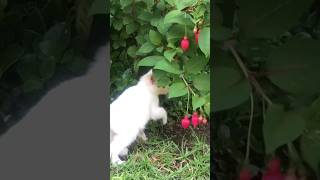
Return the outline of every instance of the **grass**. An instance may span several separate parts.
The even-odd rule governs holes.
[[[155,179],[160,180],[174,180],[178,179],[189,180],[205,180],[210,179],[210,145],[206,143],[206,136],[191,128],[190,128],[181,133],[179,131],[175,131],[175,136],[171,136],[172,131],[168,134],[160,131],[161,127],[154,127],[150,133],[146,132],[148,139],[146,143],[138,143],[133,146],[133,150],[129,152],[128,160],[125,164],[118,166],[111,166],[111,180],[151,180]]]

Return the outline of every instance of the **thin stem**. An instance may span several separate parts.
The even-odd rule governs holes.
[[[243,72],[245,76],[248,80],[252,80],[250,81],[255,88],[258,92],[269,104],[273,104],[269,97],[267,96],[260,85],[256,80],[254,77],[249,77],[248,71],[241,59],[240,57],[232,45],[228,45],[228,47],[232,53],[240,67]]]
[[[188,84],[185,79],[183,75],[179,76],[181,77],[185,84],[194,96],[196,96],[196,92],[195,94],[194,92]]]
[[[265,120],[265,101],[266,100],[262,99],[262,113],[263,123]]]
[[[132,0],[132,11],[131,12],[133,17],[135,17],[135,0]]]
[[[190,93],[188,89],[188,93],[187,106],[187,112],[185,113],[189,114],[189,110],[188,112],[189,108],[189,105]]]
[[[187,36],[187,28],[185,23],[184,27],[185,25],[185,36]],[[186,11],[185,14],[185,20],[187,16],[186,15]]]
[[[245,163],[246,164],[250,163],[249,162],[250,148],[250,143],[252,126],[253,121],[254,107],[254,101],[252,91],[251,91],[250,95],[251,107],[250,118],[248,132],[247,143],[246,148]]]

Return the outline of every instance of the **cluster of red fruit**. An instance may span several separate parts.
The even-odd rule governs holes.
[[[279,159],[278,158],[274,158],[270,160],[267,165],[267,169],[263,175],[262,178],[262,180],[283,180],[287,179],[289,175],[284,176],[281,172],[281,163]],[[239,178],[239,180],[251,180],[252,176],[251,172],[249,169],[245,168],[243,168],[240,173]]]
[[[207,120],[204,116],[200,115],[200,117],[197,112],[194,112],[191,118],[191,121],[194,128],[196,128],[199,124],[203,124],[206,125],[208,121]],[[188,115],[185,115],[183,119],[181,120],[181,124],[184,129],[187,129],[189,127],[190,123],[190,121]]]
[[[184,36],[180,43],[180,45],[183,51],[187,51],[189,47],[189,40],[187,36]],[[195,30],[193,30],[196,42],[197,45],[198,43],[198,41],[200,33],[200,28],[199,30],[196,26],[194,29]]]

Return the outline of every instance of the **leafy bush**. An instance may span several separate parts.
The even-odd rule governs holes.
[[[319,179],[320,171],[319,167],[320,159],[319,153],[320,149],[319,122],[319,93],[320,75],[318,70],[320,66],[319,39],[319,5],[318,0],[314,5],[312,0],[302,1],[262,1],[240,0],[236,2],[232,0],[215,2],[213,17],[213,40],[214,64],[213,93],[215,120],[215,146],[217,170],[220,179],[233,179],[237,174],[230,172],[237,172],[243,166],[249,166],[251,172],[259,178],[265,167],[264,159],[268,160],[272,156],[277,156],[281,158],[284,170],[292,169],[302,176],[313,179]],[[239,165],[234,167],[235,162]]]
[[[31,97],[39,97],[59,82],[66,79],[76,76],[84,72],[87,67],[89,60],[84,57],[83,53],[89,33],[92,20],[92,15],[102,11],[101,1],[97,0],[92,4],[93,0],[88,1],[84,0],[75,2],[62,0],[56,1],[31,0],[27,1],[11,0],[13,1],[0,1],[0,103],[0,112],[5,116],[9,114],[15,116],[25,110],[30,108],[30,104],[23,100],[30,98],[34,103],[40,99]],[[5,126],[1,116],[0,118],[0,129]],[[105,14],[106,8],[103,9]]]
[[[156,80],[159,85],[165,87],[169,87],[169,98],[176,102],[180,101],[187,105],[191,104],[194,111],[198,109],[209,116],[210,108],[210,95],[209,66],[208,64],[210,56],[210,30],[209,26],[210,18],[209,0],[188,0],[184,1],[172,0],[119,0],[121,1],[112,0],[110,5],[111,27],[111,56],[112,60],[111,77],[112,97],[116,96],[121,92],[129,85],[133,84],[135,76],[139,67],[145,66],[152,67],[154,70]],[[188,37],[190,46],[186,52],[180,46],[180,42],[184,36]],[[199,45],[197,45],[193,32],[194,27],[200,28]],[[192,100],[187,102],[185,97]]]

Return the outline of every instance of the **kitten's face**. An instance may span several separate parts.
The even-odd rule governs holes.
[[[157,95],[164,95],[168,93],[168,88],[160,87],[156,84],[156,81],[153,75],[153,73],[152,68],[151,70],[146,73],[146,74],[141,77],[140,81],[142,81],[146,83]]]

